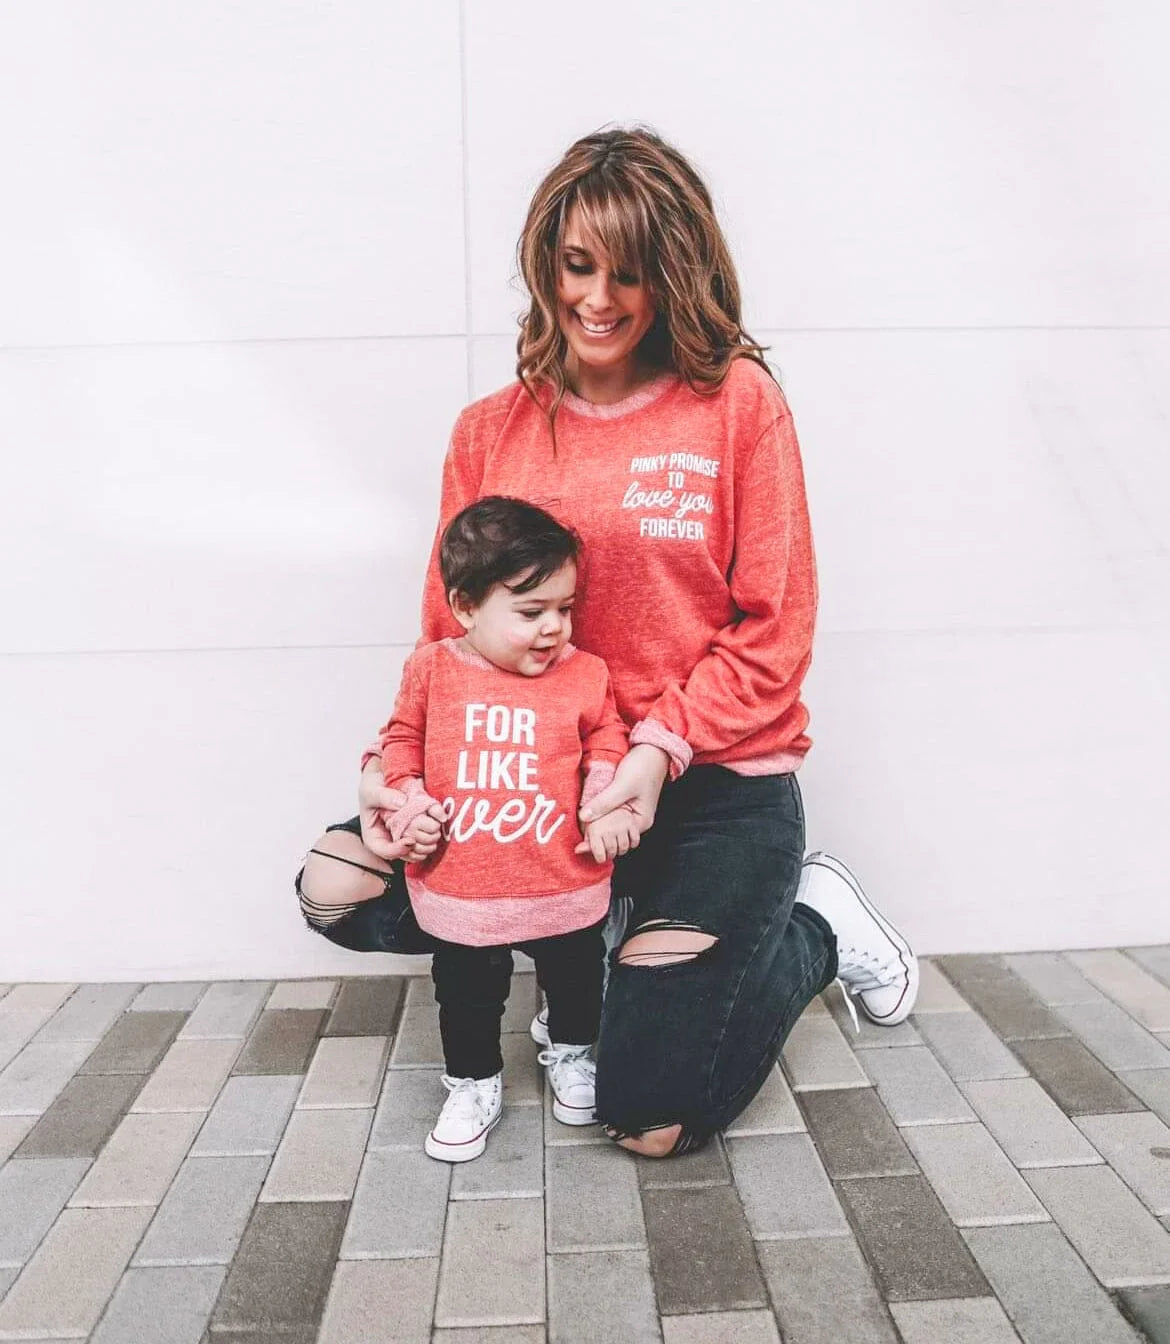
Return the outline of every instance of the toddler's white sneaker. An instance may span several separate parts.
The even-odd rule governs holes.
[[[918,961],[905,938],[870,901],[853,873],[839,860],[824,852],[811,852],[804,860],[796,900],[812,907],[826,919],[837,938],[839,960],[838,977],[847,996],[855,996],[868,1018],[880,1025],[892,1026],[904,1021],[913,1008],[919,985]]]
[[[488,1134],[500,1119],[502,1107],[502,1072],[486,1079],[458,1078],[442,1075],[441,1081],[449,1093],[434,1127],[425,1139],[424,1148],[427,1155],[439,1160],[455,1163],[472,1160],[484,1152]]]
[[[530,1024],[530,1035],[535,1043],[546,1048],[550,1043],[550,1039],[548,1027],[548,1009],[545,1005],[532,1020]]]
[[[544,1065],[553,1095],[553,1115],[559,1121],[567,1125],[584,1126],[595,1122],[595,1067],[591,1046],[551,1043],[537,1055],[539,1063]]]

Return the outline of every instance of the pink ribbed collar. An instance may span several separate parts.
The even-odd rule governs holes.
[[[604,405],[590,402],[567,390],[562,403],[563,407],[579,415],[591,418],[609,420],[622,417],[650,405],[680,381],[679,374],[669,369],[618,402]]]

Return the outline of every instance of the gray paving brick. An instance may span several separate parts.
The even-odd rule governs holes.
[[[816,1088],[837,1089],[855,1086],[867,1086],[867,1080],[862,1068],[833,1019],[827,1012],[822,1015],[811,1015],[806,1012],[794,1025],[784,1045],[781,1060],[784,1071],[795,1092]]]
[[[1026,1344],[1135,1344],[1135,1335],[1056,1226],[1049,1224],[969,1229],[963,1235]]]
[[[805,1123],[782,1071],[778,1066],[770,1071],[758,1094],[741,1114],[727,1127],[727,1137],[772,1133],[801,1132],[805,1130]]]
[[[728,1313],[707,1313],[695,1315],[665,1317],[662,1322],[662,1337],[665,1344],[730,1344],[781,1344],[774,1317],[767,1311],[740,1311]]]
[[[23,1139],[35,1122],[36,1116],[0,1116],[0,1167],[3,1164]]]
[[[212,1329],[261,1330],[283,1331],[317,1327],[332,1276],[348,1206],[346,1202],[263,1203],[257,1207],[241,1241],[212,1316]]]
[[[247,1036],[271,989],[271,982],[218,982],[210,986],[180,1032],[180,1040],[213,1039],[242,1039]]]
[[[346,979],[342,983],[323,1034],[328,1037],[369,1035],[378,1036],[391,1036],[398,1024],[406,983],[402,977],[367,977]]]
[[[435,1326],[464,1326],[543,1322],[546,1314],[543,1201],[531,1199],[458,1201],[451,1204],[445,1232],[435,1315]]]
[[[450,1181],[450,1165],[430,1159],[421,1151],[390,1150],[367,1153],[360,1173],[340,1254],[347,1259],[438,1256],[441,1248]]]
[[[705,1147],[694,1152],[667,1160],[639,1157],[634,1159],[640,1186],[644,1189],[690,1187],[695,1188],[730,1183],[731,1175],[721,1139],[717,1134]]]
[[[506,1106],[525,1105],[540,1105],[543,1098],[544,1080],[544,1070],[537,1062],[537,1048],[526,1032],[504,1034],[501,1038],[501,1050],[504,1076],[503,1101]]]
[[[1170,1234],[1159,1224],[1110,1168],[1102,1166],[1037,1170],[1026,1172],[1026,1177],[1055,1220],[1102,1283],[1114,1288],[1170,1281]]]
[[[71,1206],[155,1206],[161,1201],[187,1153],[202,1118],[196,1113],[125,1115],[70,1201]]]
[[[143,1082],[142,1075],[78,1075],[73,1078],[28,1134],[16,1151],[18,1157],[94,1157],[127,1111]]]
[[[886,1300],[941,1299],[989,1295],[990,1290],[965,1244],[923,1176],[909,1176],[842,1181],[837,1187],[851,1214],[854,1226]]]
[[[1149,1112],[1079,1117],[1076,1123],[1092,1144],[1154,1214],[1170,1215],[1170,1128]]]
[[[509,997],[501,1023],[501,1030],[505,1033],[519,1032],[527,1033],[532,1018],[543,1005],[534,974],[521,974],[519,970],[522,961],[517,957],[517,972],[513,977]]]
[[[135,1100],[132,1111],[206,1111],[212,1106],[233,1064],[242,1043],[234,1040],[177,1040],[170,1048]]]
[[[324,1010],[287,1010],[263,1011],[233,1066],[233,1075],[288,1075],[305,1073],[327,1015]]]
[[[105,1034],[81,1067],[81,1072],[89,1074],[149,1074],[159,1063],[187,1018],[187,1014],[180,1012],[140,1012],[121,1016]]]
[[[569,1126],[558,1121],[553,1114],[551,1089],[546,1088],[544,1095],[544,1141],[547,1146],[611,1146],[610,1141],[604,1134],[599,1125]]]
[[[377,1100],[385,1070],[388,1038],[383,1036],[324,1038],[317,1043],[297,1105],[302,1108],[373,1107]]]
[[[905,1131],[906,1140],[951,1219],[960,1227],[1026,1222],[1048,1221],[1048,1215],[1039,1201],[984,1126],[976,1122],[968,1124],[912,1127]]]
[[[504,1108],[501,1120],[489,1137],[485,1153],[478,1159],[455,1166],[452,1176],[451,1199],[542,1197],[544,1189],[543,1117],[538,1107]]]
[[[44,1112],[78,1070],[93,1047],[90,1042],[29,1043],[0,1073],[0,1113],[10,1115],[39,1115]]]
[[[1005,966],[1000,958],[991,956],[953,956],[940,959],[941,968],[959,988],[963,995],[1003,1040],[1057,1037],[1068,1034],[1068,1029],[1032,991],[1029,985]]]
[[[1124,952],[1165,984],[1170,985],[1170,945],[1156,945],[1140,947],[1126,947]]]
[[[114,1023],[140,989],[137,984],[86,984],[79,987],[36,1035],[36,1043],[67,1041],[98,1041]]]
[[[834,1179],[862,1176],[916,1174],[918,1168],[892,1120],[873,1088],[807,1092],[801,1095],[801,1104],[818,1151],[830,1176]]]
[[[374,1110],[347,1108],[335,1110],[294,1111],[274,1159],[259,1199],[263,1202],[279,1201],[336,1202],[351,1199],[365,1151],[365,1144]]]
[[[0,1068],[7,1066],[17,1055],[52,1015],[48,1009],[29,1008],[20,1010],[0,1011]],[[0,1010],[4,1004],[0,1002]]]
[[[900,1126],[961,1122],[974,1119],[974,1113],[942,1067],[926,1047],[909,1047],[904,1049],[867,1052],[863,1060],[867,1074],[877,1088],[879,1096],[895,1123]]]
[[[563,1251],[643,1249],[647,1243],[635,1165],[630,1156],[609,1143],[602,1147],[549,1147],[545,1150],[548,1217],[548,1250]]]
[[[919,1030],[950,1076],[957,1080],[1025,1077],[1027,1072],[1013,1054],[977,1014],[927,1014],[917,1019]]]
[[[643,1196],[651,1265],[660,1312],[666,1316],[708,1311],[730,1311],[766,1307],[767,1299],[740,1201],[731,1185],[697,1189],[645,1190]],[[744,1139],[738,1143],[760,1143],[768,1140]]]
[[[372,1151],[395,1148],[419,1150],[438,1116],[447,1095],[440,1081],[440,1074],[432,1069],[388,1069],[385,1074],[382,1089],[367,1147]]]
[[[8,1267],[0,1266],[0,1300],[2,1300],[6,1293],[20,1273],[20,1267],[14,1266]]]
[[[404,1009],[390,1059],[390,1068],[442,1067],[444,1061],[439,1031],[437,1007],[432,1003],[408,1001]]]
[[[1100,1163],[1102,1158],[1032,1078],[998,1080],[977,1080],[962,1084],[964,1094],[1013,1163],[1020,1168],[1067,1166]]]
[[[434,1331],[432,1338],[435,1344],[546,1344],[547,1337],[544,1326],[531,1324],[494,1327],[475,1327],[463,1329],[439,1329]]]
[[[905,1344],[937,1344],[942,1339],[948,1344],[1017,1344],[1019,1338],[1000,1305],[993,1297],[933,1301],[892,1303],[891,1310]]]
[[[919,959],[920,980],[919,989],[914,1008],[914,1015],[929,1012],[969,1011],[971,1007],[932,961],[925,959]]]
[[[38,1010],[53,1013],[64,1003],[78,986],[71,983],[33,983],[14,986],[5,997],[0,1011],[5,1015],[24,1010]]]
[[[846,1235],[849,1227],[809,1135],[789,1134],[741,1138],[728,1141],[729,1158],[752,1236],[758,1240],[821,1236]]]
[[[1160,1070],[1121,1071],[1118,1076],[1122,1083],[1130,1089],[1151,1110],[1165,1123],[1170,1124],[1170,1072]]]
[[[1069,961],[1110,998],[1150,1031],[1170,1030],[1170,988],[1116,949],[1067,953]]]
[[[226,1273],[224,1266],[185,1266],[128,1270],[123,1277],[90,1344],[143,1344],[145,1323],[149,1322],[150,1344],[199,1344]]]
[[[270,1155],[276,1151],[302,1082],[300,1076],[263,1076],[235,1076],[225,1084],[218,1100],[206,1119],[191,1150],[195,1157],[254,1156]]]
[[[0,1338],[86,1337],[96,1325],[151,1215],[149,1209],[119,1208],[115,1209],[68,1209],[62,1213],[0,1306]]]
[[[203,1344],[316,1344],[317,1327],[293,1328],[252,1329],[240,1330],[218,1329],[205,1335]]]
[[[265,1005],[265,1010],[288,1009],[330,1009],[339,984],[336,980],[304,980],[280,981],[273,989]]]
[[[1031,987],[1035,994],[1050,1007],[1103,1001],[1105,996],[1059,953],[1028,953],[1005,956],[1004,963]]]
[[[318,1344],[431,1344],[431,1325],[439,1263],[438,1258],[416,1259],[341,1261],[337,1265],[322,1319]]]
[[[1062,1006],[1056,1010],[1095,1055],[1108,1067],[1115,1070],[1170,1068],[1170,1049],[1143,1028],[1114,1003],[1105,1003]]]
[[[1098,1114],[1139,1110],[1142,1103],[1076,1038],[1066,1037],[1053,1040],[1020,1041],[1015,1043],[1015,1051],[1034,1076],[1068,1115]]]
[[[29,1161],[14,1159],[0,1168],[0,1265],[19,1266],[27,1260],[63,1208],[87,1169],[88,1160],[48,1159]]]
[[[853,1236],[826,1239],[811,1238],[759,1244],[757,1251],[786,1344],[857,1344],[897,1344],[898,1335]]]
[[[1170,1344],[1170,1288],[1163,1286],[1122,1289],[1118,1294],[1123,1311],[1142,1331],[1151,1344]]]
[[[184,1163],[146,1233],[134,1261],[136,1266],[189,1264],[227,1264],[232,1260],[270,1161],[267,1157],[231,1157],[209,1158],[189,1157]]]
[[[656,1344],[662,1339],[647,1251],[612,1251],[550,1256],[548,1263],[548,1301],[549,1335],[554,1344]]]
[[[128,1011],[181,1011],[189,1013],[196,1007],[208,987],[206,982],[159,982],[144,986],[128,1007]],[[203,1272],[216,1273],[214,1269]]]

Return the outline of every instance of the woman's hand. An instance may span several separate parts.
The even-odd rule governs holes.
[[[631,748],[619,764],[613,781],[579,811],[580,822],[585,825],[621,807],[633,814],[639,833],[647,831],[653,824],[660,794],[669,771],[669,758],[666,752],[649,744],[638,744]],[[590,852],[590,845],[585,840],[575,848],[577,853]]]
[[[386,860],[407,858],[412,846],[409,842],[393,840],[386,825],[385,815],[387,811],[393,812],[402,806],[406,800],[405,795],[396,789],[389,788],[384,784],[380,759],[372,757],[361,774],[358,797],[362,841],[371,852]]]

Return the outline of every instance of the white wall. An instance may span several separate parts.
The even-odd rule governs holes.
[[[816,746],[802,775],[812,844],[840,852],[926,952],[1170,941],[1167,892],[1170,728],[1170,182],[1162,65],[1170,24],[1157,0],[1002,3],[727,3],[649,4],[597,0],[586,10],[525,0],[164,5],[45,0],[13,11],[0,52],[0,295],[0,705],[3,757],[0,978],[179,978],[373,972],[403,962],[340,952],[302,931],[289,879],[313,833],[351,810],[358,750],[387,710],[414,625],[446,434],[461,405],[511,376],[514,244],[530,189],[572,139],[610,121],[647,120],[696,159],[714,189],[741,269],[751,330],[771,343],[804,443],[823,582],[822,622],[809,692]]]

